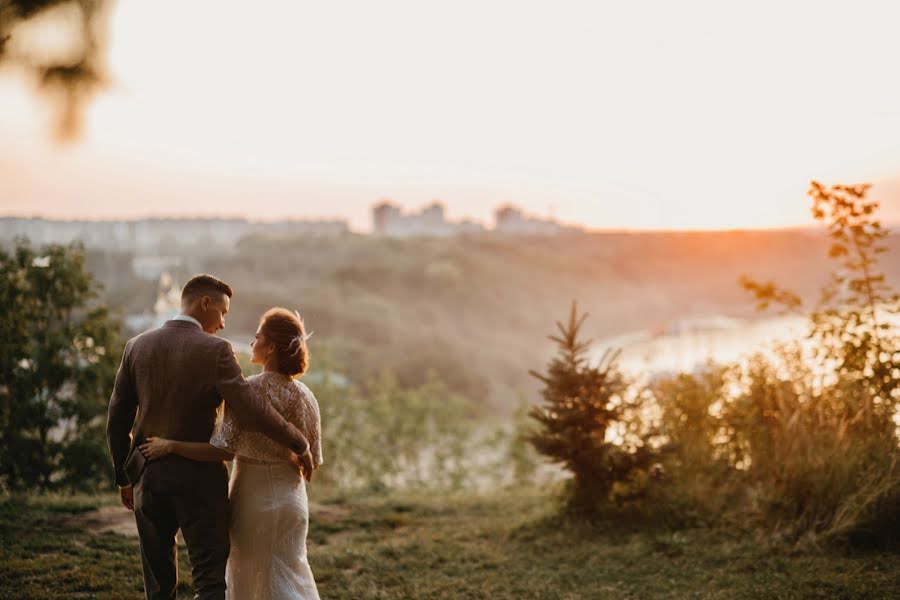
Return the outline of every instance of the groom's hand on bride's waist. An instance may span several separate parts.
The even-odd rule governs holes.
[[[291,462],[299,472],[307,481],[311,481],[313,470],[314,469],[312,457],[309,447],[302,455],[295,452],[291,452]]]

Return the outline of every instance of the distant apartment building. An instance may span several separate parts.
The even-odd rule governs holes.
[[[584,231],[579,227],[564,225],[552,219],[543,219],[526,215],[519,207],[507,204],[500,207],[495,211],[495,232],[512,235],[542,235],[549,236]]]
[[[467,220],[459,222],[448,221],[445,216],[445,206],[439,202],[435,202],[415,212],[404,213],[400,207],[390,202],[385,201],[377,204],[372,208],[373,224],[373,229],[376,234],[397,237],[442,237],[483,232],[484,228],[481,224]]]
[[[35,218],[7,218],[0,218],[0,240],[10,240],[18,236],[26,237],[36,244],[83,242],[86,246],[142,252],[158,252],[174,245],[186,245],[233,246],[243,237],[253,234],[272,234],[305,236],[337,236],[349,230],[345,220],[320,221],[316,220],[291,220],[276,222],[251,222],[240,219],[151,219],[128,221],[70,221]]]
[[[520,208],[513,205],[503,205],[495,211],[495,226],[493,230],[486,230],[483,225],[472,221],[451,222],[446,219],[444,205],[439,202],[434,202],[417,211],[406,212],[398,205],[389,201],[382,201],[372,207],[373,229],[375,234],[396,237],[442,237],[454,235],[483,233],[487,231],[508,235],[542,235],[547,236],[584,231],[580,227],[565,225],[551,219],[544,219],[526,215]]]

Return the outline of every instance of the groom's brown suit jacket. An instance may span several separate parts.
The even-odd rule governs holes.
[[[144,467],[143,457],[136,447],[148,437],[154,436],[189,442],[208,442],[214,427],[218,408],[223,400],[235,414],[244,428],[259,431],[287,446],[306,438],[263,399],[258,398],[244,378],[230,343],[225,340],[203,332],[195,323],[173,319],[162,326],[131,339],[126,346],[109,405],[107,429],[107,437],[118,486],[136,485]]]

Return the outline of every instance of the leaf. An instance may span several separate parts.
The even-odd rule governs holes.
[[[848,250],[843,244],[835,243],[830,248],[828,253],[830,258],[837,258],[848,254]]]

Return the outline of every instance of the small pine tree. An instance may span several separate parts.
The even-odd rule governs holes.
[[[607,441],[607,432],[633,413],[623,396],[628,386],[616,365],[617,353],[607,352],[597,366],[589,366],[586,354],[591,341],[579,341],[580,330],[588,314],[578,316],[577,305],[573,302],[568,324],[556,323],[560,335],[547,336],[559,346],[559,353],[549,362],[546,374],[530,371],[532,375],[543,382],[543,403],[530,411],[530,415],[541,427],[527,438],[539,453],[560,464],[573,475],[569,500],[571,508],[579,512],[598,512],[603,506],[641,492],[636,480],[646,474],[653,457],[649,447],[643,443],[632,447]]]

